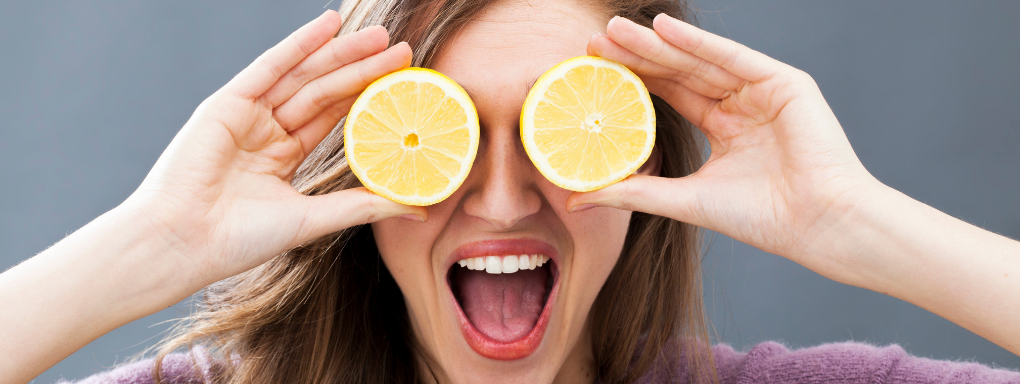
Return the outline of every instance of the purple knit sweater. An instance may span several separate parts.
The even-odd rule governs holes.
[[[721,383],[747,384],[768,383],[987,383],[1020,383],[1020,372],[991,368],[975,363],[941,361],[909,356],[898,346],[879,347],[858,343],[836,343],[792,351],[775,342],[765,342],[754,347],[745,353],[736,351],[727,345],[716,345],[712,350]],[[197,348],[189,354],[173,354],[164,359],[163,372],[169,383],[178,384],[202,383],[211,368],[205,349]],[[90,377],[78,383],[83,384],[115,383],[120,384],[152,384],[151,370],[153,361],[145,360]],[[684,366],[674,364],[658,364],[638,382],[649,384],[682,383],[686,375]],[[661,360],[675,362],[680,360],[675,350],[666,350]]]

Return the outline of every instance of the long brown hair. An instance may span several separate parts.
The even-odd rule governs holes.
[[[433,372],[428,355],[415,343],[402,293],[381,260],[369,225],[342,230],[291,250],[258,267],[207,287],[198,309],[178,325],[175,332],[160,345],[152,372],[161,383],[161,360],[170,352],[197,344],[206,346],[216,361],[229,362],[217,365],[211,380],[218,383],[410,383],[434,380],[421,374]],[[680,356],[668,349],[681,350],[691,378],[697,381],[716,381],[709,351],[701,288],[699,232],[694,226],[658,216],[634,212],[622,254],[600,292],[588,316],[593,352],[600,380],[609,383],[628,383],[637,379],[664,356]],[[338,34],[347,34],[371,25],[385,25],[393,42],[407,41],[414,50],[414,66],[429,67],[445,43],[492,0],[344,0],[340,10],[345,22]],[[697,170],[703,160],[700,137],[692,126],[664,101],[653,96],[657,119],[656,147],[661,156],[661,177],[683,177]],[[361,185],[346,165],[341,122],[305,161],[294,176],[293,185],[304,194],[320,195]],[[649,27],[656,14],[665,13],[683,20],[692,20],[683,0],[596,0],[588,4],[608,15],[619,15]],[[663,362],[676,367],[676,361]]]

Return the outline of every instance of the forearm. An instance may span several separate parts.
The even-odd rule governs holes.
[[[181,281],[188,273],[175,273],[171,247],[145,225],[144,213],[121,207],[105,214],[43,252],[0,275],[0,361],[0,383],[22,383],[28,381],[96,338],[122,325],[165,308],[185,298],[199,286],[199,282]]]
[[[1016,354],[1020,354],[1020,306],[1020,243],[961,221],[883,185],[874,198],[858,203],[837,228],[845,235],[840,241],[849,263],[841,281],[894,296],[922,307],[962,326]]]

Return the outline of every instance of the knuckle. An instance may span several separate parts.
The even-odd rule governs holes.
[[[673,81],[674,81],[679,84],[687,84],[691,78],[692,74],[685,71],[678,71],[674,76]]]
[[[312,94],[312,100],[315,105],[321,109],[325,109],[336,103],[335,102],[335,97],[329,92],[320,84],[315,83],[314,86],[309,87],[309,90]]]
[[[260,61],[262,66],[264,66],[273,78],[279,78],[284,75],[283,71],[278,65],[278,64],[271,60],[264,58],[260,59]]]
[[[338,48],[339,44],[330,44],[330,50],[335,61],[340,66],[338,67],[343,67],[349,64],[348,60],[344,56],[344,51]]]
[[[802,70],[798,69],[797,70],[798,74],[798,78],[807,85],[816,86],[817,84],[814,78],[808,73]]]
[[[630,179],[626,179],[619,183],[618,182],[619,187],[616,193],[616,198],[619,208],[630,211],[634,211],[634,206],[632,202],[635,192],[633,185]]]
[[[357,78],[360,82],[362,87],[366,86],[371,83],[372,78],[366,73],[363,65],[357,65],[355,69]]]
[[[363,223],[369,223],[378,221],[388,216],[385,207],[384,198],[366,190],[361,190],[359,194],[363,202],[361,205],[361,214]]]
[[[796,86],[806,88],[817,88],[817,84],[811,75],[804,71],[790,66],[788,71],[787,76],[790,82]]]
[[[335,105],[329,108],[328,108],[326,112],[331,119],[337,121],[346,115],[344,105]]]
[[[747,48],[742,46],[738,45],[738,47],[728,51],[723,55],[720,66],[723,68],[733,68],[737,63],[741,55],[740,54],[741,50]]]
[[[712,64],[704,60],[700,60],[694,67],[692,71],[691,71],[694,76],[699,77],[706,77],[709,73],[712,67]]]
[[[303,63],[292,68],[288,76],[293,79],[297,83],[303,85],[309,81],[308,77],[307,79],[308,73],[304,67]]]
[[[662,98],[667,101],[672,101],[677,91],[677,86],[673,84],[670,84],[665,86],[663,91]]]
[[[648,47],[646,51],[647,56],[651,61],[655,62],[659,61],[664,54],[666,48],[664,43],[660,38],[657,42]]]
[[[696,52],[700,50],[704,43],[705,37],[705,32],[700,32],[702,33],[698,33],[696,37],[693,37],[689,40],[690,52],[697,54]]]
[[[290,132],[296,129],[298,127],[291,126],[288,119],[287,119],[275,112],[274,111],[273,117],[279,127],[286,132]]]
[[[196,114],[200,114],[206,112],[216,104],[225,102],[223,100],[225,96],[223,95],[222,91],[218,91],[205,99],[200,103],[196,109]]]
[[[315,49],[315,48],[310,41],[303,41],[296,36],[292,34],[290,37],[301,52],[307,55],[312,53]]]
[[[271,110],[273,109],[273,105],[269,99],[265,96],[259,96],[261,97],[257,98],[255,102],[263,109],[267,110]]]
[[[643,73],[647,71],[649,65],[649,61],[642,58],[639,58],[636,63],[627,66],[632,68],[634,72],[639,73]]]
[[[360,218],[359,222],[364,223],[368,223],[376,220],[378,215],[377,212],[377,202],[369,195],[362,193],[358,193],[358,199],[362,202],[358,206],[358,217]]]

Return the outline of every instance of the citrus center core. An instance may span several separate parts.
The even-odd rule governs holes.
[[[405,147],[411,148],[415,148],[419,145],[418,136],[414,133],[410,133],[410,134],[406,136],[403,143]]]
[[[603,121],[601,114],[596,114],[587,115],[584,124],[584,128],[588,131],[594,133],[601,133],[602,129]]]

